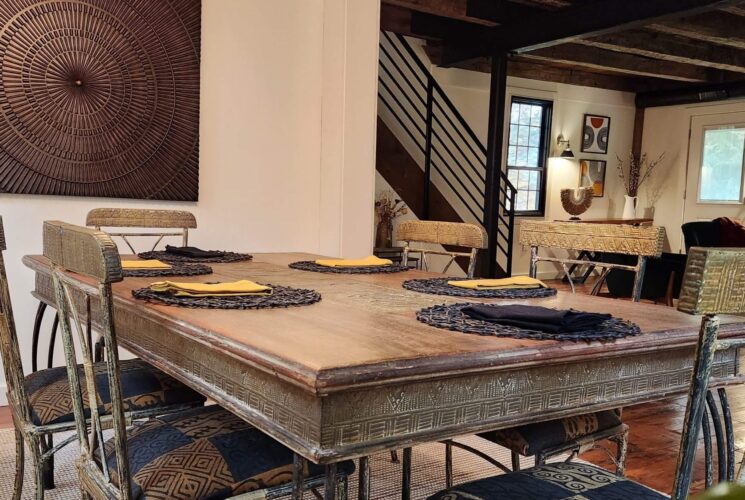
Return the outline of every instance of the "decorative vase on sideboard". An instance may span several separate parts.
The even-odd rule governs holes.
[[[623,212],[622,217],[624,219],[636,219],[636,209],[637,197],[635,196],[624,195],[625,200]]]
[[[376,231],[375,248],[388,248],[392,247],[393,227],[393,220],[380,220],[377,226]]]

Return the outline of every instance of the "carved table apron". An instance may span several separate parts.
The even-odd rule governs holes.
[[[317,305],[278,310],[244,311],[196,310],[149,304],[133,299],[130,290],[146,286],[153,279],[129,278],[114,287],[116,332],[122,347],[191,386],[314,462],[325,463],[481,431],[586,412],[621,407],[687,392],[699,320],[668,307],[563,293],[551,298],[529,300],[531,304],[607,312],[640,324],[642,335],[603,344],[508,339],[467,335],[429,327],[415,320],[415,311],[428,305],[465,301],[447,297],[421,294],[400,288],[402,280],[436,275],[419,271],[374,275],[321,274],[287,269],[286,263],[313,258],[304,254],[259,254],[253,262],[213,265],[214,275],[183,280],[212,281],[246,278],[268,283],[313,288],[324,296]],[[718,352],[713,372],[716,385],[739,382],[739,353],[732,349]],[[35,294],[53,306],[47,261],[41,256],[26,256],[23,262],[37,273]],[[723,317],[720,338],[745,337],[743,318]]]

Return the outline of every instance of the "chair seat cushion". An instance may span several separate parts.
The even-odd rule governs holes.
[[[161,371],[138,359],[121,361],[121,382],[125,411],[134,411],[181,404],[201,405],[206,401],[204,397]],[[25,377],[25,386],[32,414],[32,422],[36,425],[47,425],[74,421],[71,392],[66,367],[57,367],[32,373]],[[99,412],[108,412],[110,408],[110,397],[106,363],[99,363],[94,366],[97,379]],[[78,369],[81,379],[85,376],[81,364]],[[88,397],[83,394],[87,414]]]
[[[430,496],[428,500],[519,500],[530,499],[553,500],[571,499],[596,500],[650,500],[667,499],[668,497],[654,490],[591,465],[574,462],[548,464],[517,472],[496,476],[459,485]]]
[[[127,444],[134,499],[156,498],[205,499],[216,500],[247,492],[288,483],[292,478],[294,452],[219,406],[215,405],[162,416],[137,425],[128,431]],[[104,448],[113,483],[118,486],[117,466],[113,440],[109,440]],[[324,474],[324,467],[308,463],[306,478]],[[355,467],[352,461],[339,463],[338,470],[340,474],[352,474]]]
[[[605,431],[623,424],[616,410],[604,411],[559,419],[479,434],[483,438],[498,444],[524,456],[533,456],[548,448],[552,448],[581,439],[597,432]]]

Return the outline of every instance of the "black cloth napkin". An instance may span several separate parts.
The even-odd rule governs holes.
[[[206,258],[223,257],[226,253],[222,251],[209,251],[190,246],[182,247],[177,247],[169,245],[166,245],[166,252],[171,254],[195,258]]]
[[[481,304],[475,304],[463,308],[462,312],[471,318],[488,322],[517,327],[522,329],[537,330],[551,333],[574,332],[593,329],[605,321],[613,317],[609,314],[604,314],[574,311],[570,310],[556,310],[537,306],[515,305],[506,305],[502,306]]]

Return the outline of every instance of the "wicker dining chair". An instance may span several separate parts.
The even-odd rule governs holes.
[[[484,228],[476,224],[449,222],[408,220],[402,222],[397,226],[396,240],[405,242],[402,263],[405,267],[408,263],[408,254],[413,252],[421,254],[422,260],[425,270],[429,270],[428,255],[443,255],[451,257],[442,272],[446,272],[457,257],[469,257],[469,262],[466,273],[469,278],[473,278],[479,250],[487,248],[488,244],[488,237]],[[414,248],[411,243],[424,243],[445,246],[445,251],[420,247]],[[470,251],[466,252],[451,250],[452,247],[469,247]]]
[[[189,230],[197,227],[195,215],[187,211],[148,209],[114,208],[96,208],[88,212],[85,225],[100,230],[107,228],[122,228],[155,229],[160,230],[152,232],[132,231],[120,231],[116,232],[106,231],[111,237],[120,237],[134,254],[138,253],[128,237],[144,237],[157,238],[149,251],[154,251],[159,243],[166,237],[181,237],[182,246],[188,246],[188,240]]]
[[[0,350],[8,392],[8,400],[15,427],[16,449],[16,472],[13,498],[20,499],[23,485],[25,444],[31,453],[35,475],[36,499],[44,498],[44,488],[53,488],[54,454],[75,439],[74,435],[54,445],[53,435],[76,429],[66,368],[62,367],[40,370],[25,376],[23,369],[10,299],[3,253],[7,246],[0,216]],[[128,417],[130,421],[204,405],[205,398],[177,381],[139,360],[131,360],[122,363],[122,383],[125,388]],[[97,395],[102,410],[111,403],[105,392]],[[105,366],[99,364],[94,366],[95,376],[106,377]]]
[[[50,261],[55,294],[60,314],[60,321],[80,452],[78,464],[81,492],[84,498],[128,500],[143,498],[219,499],[252,491],[251,498],[274,498],[291,493],[293,486],[292,479],[296,464],[303,464],[304,487],[312,489],[328,483],[335,488],[339,498],[346,499],[347,479],[354,469],[354,463],[346,460],[333,469],[337,475],[326,477],[322,467],[297,459],[291,450],[217,405],[198,408],[156,417],[127,429],[124,362],[119,361],[111,283],[122,281],[121,262],[114,243],[110,236],[100,231],[49,220],[44,226],[44,254]],[[99,364],[94,362],[89,339],[81,324],[84,313],[83,306],[100,327],[105,343],[107,380],[95,376]],[[110,393],[110,420],[106,420],[98,411],[85,411],[98,403],[95,394]],[[82,372],[76,364],[75,343],[81,346]],[[106,441],[103,432],[108,427],[113,428],[113,437]]]
[[[710,467],[711,449],[706,443],[711,437],[707,417],[712,410],[711,393],[707,388],[714,364],[715,354],[718,349],[745,346],[745,340],[717,340],[719,329],[719,314],[745,314],[745,250],[694,247],[690,250],[678,309],[689,314],[703,315],[694,359],[685,417],[683,421],[680,451],[671,498],[677,500],[688,498],[699,435],[702,429],[707,454],[706,465]],[[502,498],[539,498],[550,500],[581,498],[596,499],[608,498],[661,499],[670,497],[627,479],[616,476],[596,466],[580,463],[554,463],[475,481],[447,489],[430,496],[430,500],[472,500]],[[729,438],[727,444],[719,442],[717,448],[731,456],[720,466],[725,469],[724,480],[745,480],[742,462],[738,476],[734,472],[734,440]],[[726,433],[733,434],[731,426]],[[720,398],[724,389],[720,387]]]

